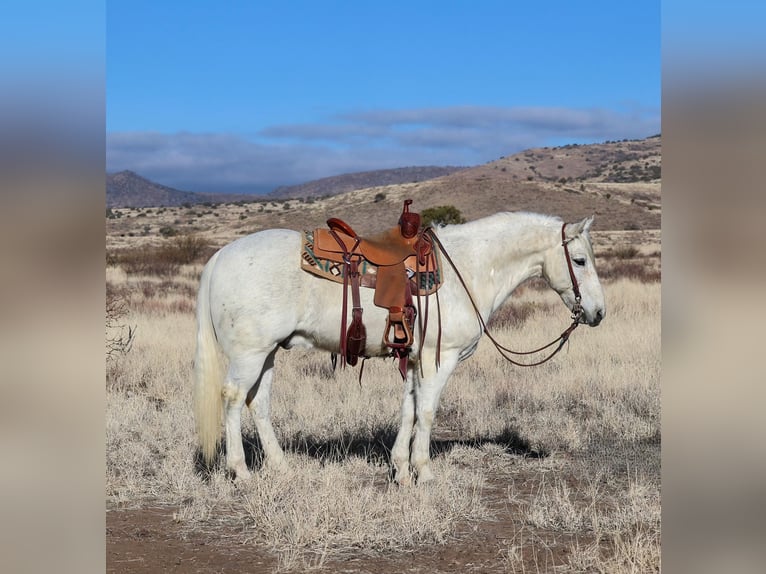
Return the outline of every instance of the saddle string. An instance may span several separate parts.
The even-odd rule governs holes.
[[[564,232],[565,223],[562,227],[562,245],[564,249],[570,275],[573,285],[576,301],[572,314],[573,323],[555,339],[549,343],[531,351],[515,351],[504,346],[496,340],[490,332],[466,283],[449,254],[431,228],[427,230],[430,237],[438,247],[456,274],[472,305],[484,334],[486,334],[503,358],[516,366],[531,367],[540,365],[551,359],[561,350],[571,334],[579,325],[582,312],[580,292],[572,266],[566,238]],[[538,353],[547,349],[556,344],[559,345],[545,358],[532,363],[520,363],[505,353],[516,355],[529,355]]]
[[[351,266],[351,256],[349,251],[343,242],[332,228],[330,228],[330,233],[333,237],[337,241],[343,252],[343,258],[346,269],[344,274],[342,306],[340,333],[340,344],[341,366],[345,367],[347,360],[347,344],[346,319],[348,304],[349,271]],[[356,242],[351,252],[355,250],[359,242],[358,236]]]
[[[426,294],[425,299],[424,309],[421,309],[421,297],[419,281],[424,278],[426,291],[428,291],[428,280],[430,273],[434,273],[434,282],[440,282],[441,278],[436,277],[438,266],[435,260],[430,255],[426,255],[422,264],[419,252],[416,257],[416,288],[418,326],[420,335],[420,343],[418,347],[418,363],[422,376],[423,372],[422,353],[423,341],[425,341],[429,322],[429,298]],[[436,298],[437,308],[437,342],[435,358],[435,365],[438,370],[440,364],[440,352],[442,332],[441,315],[438,292],[438,287],[434,292]],[[434,247],[432,232],[432,227],[421,228],[419,235],[419,241],[429,242],[430,248],[426,250],[431,253]],[[430,263],[435,263],[432,270]]]
[[[420,334],[420,343],[418,346],[418,363],[420,366],[422,375],[422,344],[425,340],[428,323],[428,298],[426,298],[425,305],[425,313],[422,312],[421,299],[419,286],[420,276],[421,278],[420,271],[421,267],[420,262],[420,257],[416,255],[416,264],[415,277],[418,288],[416,292],[417,312],[416,314],[418,322],[418,330]],[[426,274],[427,272],[428,266],[426,262]],[[423,236],[421,231],[421,240]]]

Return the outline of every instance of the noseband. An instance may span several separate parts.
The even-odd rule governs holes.
[[[565,229],[566,223],[563,223],[561,230],[562,244],[564,251],[567,265],[575,297],[575,303],[572,309],[572,319],[579,322],[584,312],[581,303],[581,295],[578,282],[575,275],[568,247],[568,243],[572,241],[573,238],[567,239],[565,235]]]

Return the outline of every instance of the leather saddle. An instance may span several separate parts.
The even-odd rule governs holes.
[[[407,356],[414,341],[413,330],[416,311],[413,302],[413,289],[417,297],[420,292],[412,279],[420,274],[436,271],[437,261],[430,236],[421,228],[420,214],[408,210],[413,200],[404,200],[403,210],[397,226],[380,234],[369,237],[361,237],[345,222],[336,218],[327,219],[328,228],[319,228],[314,231],[314,254],[318,257],[343,264],[344,285],[341,327],[341,356],[343,361],[355,366],[359,356],[365,356],[366,329],[363,323],[359,292],[360,286],[375,288],[374,304],[389,311],[383,341],[400,360],[400,369],[402,376],[406,375]],[[352,323],[346,331],[348,286],[352,294]],[[359,269],[365,262],[377,268],[374,274],[360,274]]]

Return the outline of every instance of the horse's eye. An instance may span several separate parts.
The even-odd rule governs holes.
[[[576,265],[581,266],[585,266],[586,262],[586,259],[584,258],[574,258],[573,260]]]

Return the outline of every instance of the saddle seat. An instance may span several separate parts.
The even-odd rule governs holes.
[[[399,226],[395,227],[377,235],[367,238],[358,236],[348,224],[336,218],[330,218],[327,223],[330,229],[336,232],[337,237],[341,240],[348,251],[360,254],[364,259],[377,266],[384,266],[395,265],[402,262],[409,257],[416,254],[415,245],[419,239],[417,235],[411,238],[406,238],[401,234]],[[327,240],[319,239],[317,243],[327,244]],[[334,238],[330,237],[333,243],[338,246],[337,242]],[[331,235],[328,230],[327,235]]]

